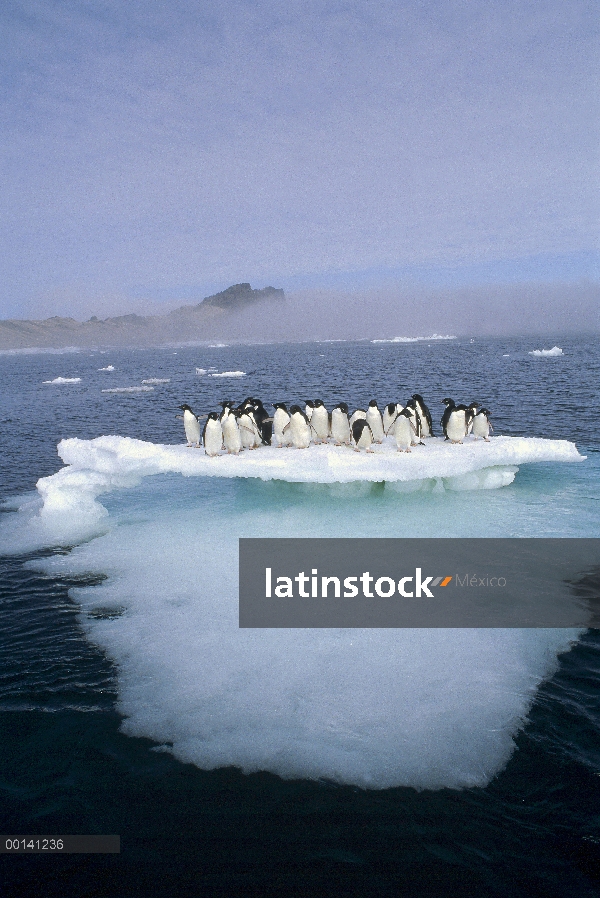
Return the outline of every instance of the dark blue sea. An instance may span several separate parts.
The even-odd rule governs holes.
[[[600,349],[596,338],[532,338],[176,347],[147,350],[43,352],[0,354],[0,546],[0,832],[4,834],[119,834],[119,855],[0,856],[0,896],[284,896],[481,896],[565,898],[600,896],[600,639],[597,631],[255,631],[237,632],[237,541],[240,536],[600,537]],[[183,477],[163,469],[139,480],[122,478],[109,457],[92,456],[76,484],[53,495],[62,506],[40,526],[38,482],[62,469],[56,446],[64,439],[117,435],[166,445],[184,442],[178,406],[185,401],[202,414],[222,400],[258,396],[266,403],[322,398],[326,404],[404,401],[415,391],[424,395],[438,423],[444,396],[488,406],[496,434],[570,440],[586,458],[583,462],[523,464],[512,483],[499,489],[420,488],[406,494],[363,484],[299,484],[251,479]],[[110,466],[114,485],[100,495],[93,484]],[[530,352],[557,345],[563,354],[540,356]],[[244,372],[238,377],[211,377],[226,372]]]

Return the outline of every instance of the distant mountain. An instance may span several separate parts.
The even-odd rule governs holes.
[[[220,338],[231,339],[241,335],[249,324],[248,309],[260,311],[262,307],[272,306],[281,309],[285,299],[284,290],[271,287],[254,290],[248,282],[233,285],[193,306],[183,306],[165,315],[145,316],[130,314],[100,320],[95,316],[84,322],[57,316],[43,320],[0,320],[0,350],[43,348],[134,346],[148,346],[174,342],[191,342]]]

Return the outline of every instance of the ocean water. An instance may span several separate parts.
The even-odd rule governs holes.
[[[5,894],[27,894],[53,866],[45,894],[351,895],[600,895],[600,672],[597,631],[238,631],[237,626],[237,541],[240,536],[600,536],[598,385],[600,358],[597,340],[557,338],[549,342],[529,339],[199,347],[0,356],[1,400],[2,563],[0,656],[0,806],[5,832],[120,833],[120,857],[0,858]],[[91,460],[61,519],[40,531],[36,482],[60,469],[59,440],[112,434],[163,443],[183,441],[177,406],[184,401],[203,412],[222,399],[259,395],[266,403],[321,397],[328,404],[403,401],[414,391],[423,393],[437,424],[447,395],[462,401],[479,400],[491,409],[496,434],[572,440],[586,461],[522,465],[511,484],[497,489],[458,490],[421,482],[413,492],[378,483],[306,484],[159,473],[100,496],[104,514],[90,517],[80,498],[97,473]],[[557,345],[564,355],[534,356],[530,352]]]

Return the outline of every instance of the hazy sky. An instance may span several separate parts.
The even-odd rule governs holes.
[[[68,313],[77,317],[192,301],[239,281],[287,288],[371,288],[381,284],[460,285],[593,280],[598,278],[599,16],[596,0],[421,0],[203,2],[199,0],[96,0],[21,2],[3,0],[1,12],[2,254],[0,316],[16,318]]]

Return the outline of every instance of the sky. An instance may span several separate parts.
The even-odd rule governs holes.
[[[456,290],[563,284],[586,291],[599,282],[599,16],[597,3],[584,0],[347,0],[257,0],[253,2],[186,0],[3,1],[0,16],[0,140],[2,215],[0,225],[0,317],[99,316],[132,311],[166,311],[243,281],[295,290],[365,292],[365,310],[379,290],[405,295],[407,289]]]

